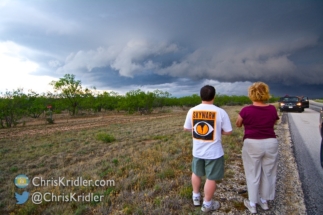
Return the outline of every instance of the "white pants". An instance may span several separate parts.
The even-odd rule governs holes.
[[[260,197],[266,200],[273,200],[275,196],[275,188],[277,171],[278,159],[278,142],[276,138],[269,138],[267,139],[245,139],[242,150],[242,156],[245,173],[246,177],[248,192],[249,200],[257,204],[260,198]]]

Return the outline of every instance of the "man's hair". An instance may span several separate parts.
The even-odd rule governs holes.
[[[250,86],[248,90],[248,95],[249,97],[252,101],[261,102],[259,101],[263,102],[268,101],[270,97],[271,97],[269,93],[269,89],[268,85],[263,82],[255,82]]]
[[[214,87],[209,85],[205,85],[205,86],[201,88],[200,92],[200,96],[203,102],[204,101],[212,101],[214,99],[216,92],[215,88]]]

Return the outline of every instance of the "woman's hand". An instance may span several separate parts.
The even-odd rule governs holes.
[[[239,114],[238,117],[236,121],[236,126],[238,127],[242,127],[243,121],[243,119]]]

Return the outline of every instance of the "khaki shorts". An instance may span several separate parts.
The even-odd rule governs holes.
[[[222,155],[222,157],[215,159],[202,159],[194,157],[193,156],[192,165],[192,170],[194,174],[200,177],[205,176],[206,174],[206,178],[210,180],[221,180],[224,176],[224,158]]]

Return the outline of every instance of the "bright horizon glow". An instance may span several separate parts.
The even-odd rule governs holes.
[[[15,90],[21,88],[25,91],[32,90],[38,93],[45,93],[48,91],[52,91],[52,86],[48,85],[52,81],[57,79],[49,76],[38,76],[31,74],[39,69],[39,65],[23,56],[23,53],[29,50],[10,41],[8,42],[0,43],[0,69],[1,73],[0,86],[0,92],[5,93],[3,92]]]

